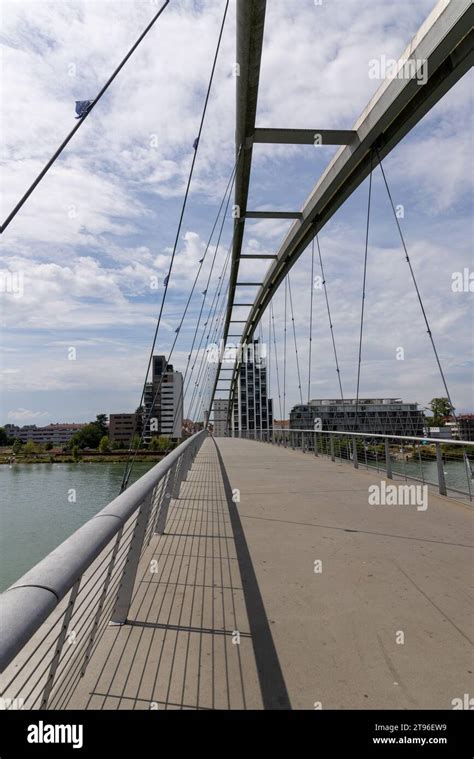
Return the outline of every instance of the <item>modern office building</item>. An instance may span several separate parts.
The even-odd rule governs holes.
[[[465,414],[457,417],[459,431],[459,435],[460,439],[468,441],[474,441],[474,414]]]
[[[144,441],[149,442],[154,436],[164,436],[176,439],[181,438],[183,421],[183,378],[181,373],[174,370],[172,365],[166,363],[166,356],[153,356],[152,363],[152,381],[146,384],[144,398],[144,409],[143,422],[145,426]]]
[[[138,428],[138,418],[136,413],[112,413],[109,417],[109,437],[111,442],[120,444],[125,447],[129,445]]]
[[[449,425],[440,426],[431,426],[427,428],[427,436],[431,438],[444,439],[450,439],[457,438],[458,434],[453,432],[453,427]]]
[[[234,399],[231,422],[233,432],[252,432],[256,430],[270,431],[273,427],[273,402],[268,397],[267,374],[266,358],[260,348],[259,340],[255,340],[248,351],[243,355],[239,371],[239,376],[237,384],[237,392]]]
[[[229,426],[228,421],[229,403],[229,399],[215,399],[213,406],[213,436],[220,437],[228,436]]]
[[[324,399],[312,400],[307,404],[294,406],[290,414],[290,429],[315,429],[315,424],[320,426],[321,430],[331,430],[365,432],[376,434],[423,436],[424,432],[424,416],[416,403],[404,403],[401,399],[391,398],[372,399],[360,398],[358,402],[355,398],[342,399]]]

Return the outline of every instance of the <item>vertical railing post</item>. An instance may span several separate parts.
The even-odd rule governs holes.
[[[181,483],[186,481],[187,475],[191,466],[192,459],[192,455],[191,444],[186,450],[182,456]]]
[[[367,448],[368,446],[364,437],[363,439],[364,455],[365,459],[366,469],[368,470],[369,466],[368,468]]]
[[[472,501],[471,480],[471,469],[469,461],[468,455],[464,446],[463,447],[463,459],[465,466],[468,490],[469,500]]]
[[[392,464],[391,460],[390,451],[389,439],[385,437],[385,450],[386,470],[386,474],[388,479],[393,479]]]
[[[65,612],[62,626],[59,633],[54,654],[51,663],[42,698],[40,709],[45,711],[48,707],[48,704],[53,686],[56,673],[60,660],[62,651],[66,638],[68,632],[68,628],[72,617],[75,602],[78,594],[81,578],[79,578],[72,588],[68,604]]]
[[[169,473],[164,489],[164,491],[155,529],[155,534],[164,534],[168,512],[171,500],[173,496],[177,465],[175,462]]]
[[[175,498],[179,497],[180,488],[185,476],[185,467],[186,463],[185,461],[186,451],[179,458],[177,462],[176,472],[173,484],[172,497]]]
[[[435,444],[436,450],[437,467],[438,475],[438,488],[440,494],[446,496],[447,494],[446,484],[444,471],[444,467],[441,448],[438,442]]]
[[[424,485],[425,483],[424,473],[421,455],[421,446],[418,445],[417,448],[420,468],[421,478]]]
[[[115,561],[120,544],[123,532],[123,525],[117,535],[106,575],[102,588],[100,597],[86,650],[83,663],[81,669],[81,677],[84,676],[91,654],[96,634],[100,621],[103,607],[106,599],[107,593],[111,578]]]
[[[355,437],[352,437],[352,444],[353,460],[353,464],[354,468],[358,468],[358,457],[357,446],[357,442]]]
[[[111,617],[110,624],[121,625],[126,623],[127,618],[129,611],[142,547],[148,522],[153,496],[153,491],[151,491],[142,503],[139,508],[134,531],[131,539],[126,561],[125,565]]]
[[[330,435],[330,449],[331,461],[335,462],[335,452],[334,439],[332,435]]]
[[[318,433],[314,432],[314,454],[317,458],[318,454],[318,447],[317,434]]]

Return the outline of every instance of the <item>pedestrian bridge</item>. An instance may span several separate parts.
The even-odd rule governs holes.
[[[369,709],[450,709],[452,700],[469,692],[472,649],[472,597],[468,589],[472,566],[471,509],[469,502],[443,496],[427,485],[427,509],[413,504],[386,505],[369,503],[369,488],[385,479],[385,473],[337,458],[246,439],[216,438],[200,433],[175,450],[3,595],[3,697],[28,709]],[[150,486],[152,495],[130,511],[130,497],[139,500]]]
[[[212,231],[166,359],[169,363],[190,306],[208,250],[215,250],[187,355],[183,394],[191,395],[188,418],[207,425],[217,391],[224,391],[230,415],[239,392],[241,358],[228,367],[221,350],[215,363],[207,361],[207,347],[234,339],[242,349],[253,341],[266,313],[269,317],[269,345],[274,344],[277,386],[280,397],[273,301],[280,284],[285,283],[282,419],[286,419],[287,311],[286,285],[289,296],[300,397],[303,401],[289,273],[305,250],[312,248],[310,347],[313,339],[314,247],[316,243],[340,397],[345,401],[318,234],[367,177],[369,182],[358,354],[357,396],[351,432],[252,430],[251,436],[215,439],[203,430],[190,437],[130,487],[125,486],[162,386],[154,387],[137,446],[131,441],[121,494],[0,596],[2,706],[29,709],[450,709],[472,691],[472,598],[469,589],[472,565],[472,441],[428,440],[356,432],[363,428],[358,413],[373,172],[379,165],[391,209],[452,416],[454,408],[382,161],[468,71],[472,62],[472,4],[467,0],[439,0],[396,63],[396,74],[385,78],[351,129],[328,129],[316,122],[306,129],[257,125],[258,95],[267,0],[237,0],[237,90],[235,162]],[[260,210],[248,206],[254,145],[339,146],[300,210],[279,210],[259,197]],[[147,380],[157,340],[186,207],[227,12],[227,3],[221,28],[164,287],[139,408],[145,408]],[[114,72],[63,142],[0,227],[5,230],[166,7],[165,3]],[[293,221],[278,251],[264,253],[244,243],[246,224],[251,219]],[[232,192],[234,196],[232,240],[212,297],[211,279]],[[259,275],[246,274],[242,265],[272,261]],[[455,481],[444,465],[456,446],[461,453],[454,456]],[[309,348],[308,399],[311,387],[311,352]]]

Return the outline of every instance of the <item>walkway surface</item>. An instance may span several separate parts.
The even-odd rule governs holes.
[[[367,487],[381,481],[381,475],[311,455],[261,443],[234,439],[207,439],[199,453],[178,498],[171,503],[165,535],[153,537],[141,563],[128,624],[107,628],[82,680],[66,706],[70,708],[115,709],[233,709],[395,708],[452,709],[452,700],[473,692],[472,671],[472,508],[430,491],[427,511],[416,510],[416,506],[370,506]]]

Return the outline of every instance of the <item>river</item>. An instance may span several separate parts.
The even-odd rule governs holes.
[[[56,547],[118,495],[125,463],[73,463],[67,464],[17,464],[12,467],[0,465],[0,591],[4,590]],[[130,483],[134,481],[151,467],[153,463],[137,462],[134,466]]]

